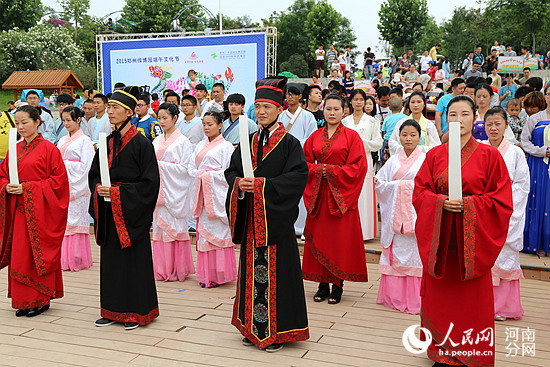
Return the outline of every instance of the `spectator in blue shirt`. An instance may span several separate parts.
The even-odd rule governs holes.
[[[382,149],[384,162],[389,158],[388,143],[389,139],[391,136],[397,123],[401,120],[408,117],[401,112],[403,107],[402,98],[396,96],[389,99],[388,106],[392,113],[384,118],[384,123],[383,121],[382,128],[383,140],[384,140]]]
[[[157,120],[150,116],[148,112],[150,105],[150,100],[149,95],[143,94],[138,97],[138,101],[136,105],[135,110],[136,116],[132,117],[131,123],[136,127],[138,131],[152,142],[156,137],[162,134],[162,129]]]
[[[515,98],[515,94],[517,90],[519,87],[514,83],[514,79],[513,74],[506,74],[506,85],[502,86],[500,90],[499,91],[499,95],[500,103],[501,107],[506,109],[506,104],[510,99],[514,99]]]
[[[481,46],[477,46],[474,55],[473,62],[477,62],[476,61],[480,63],[480,67],[482,68],[485,63],[485,58],[481,51],[482,51],[482,47]]]

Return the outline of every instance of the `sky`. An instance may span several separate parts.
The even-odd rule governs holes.
[[[327,0],[335,9],[350,20],[354,31],[357,37],[357,43],[359,51],[363,51],[368,47],[372,47],[376,50],[380,50],[381,44],[377,27],[378,19],[378,11],[383,0]],[[286,10],[295,0],[262,1],[252,0],[221,0],[221,12],[231,17],[249,15],[253,21],[260,22],[261,18],[266,18],[274,11]],[[476,7],[476,0],[454,0],[451,6],[450,2],[438,0],[428,0],[428,12],[439,23],[451,17],[454,7],[462,6],[471,7]],[[125,4],[126,0],[90,0],[90,7],[89,14],[102,17],[111,12],[121,10]],[[199,2],[213,13],[218,15],[220,0],[200,0]],[[58,10],[62,10],[57,0],[42,0],[43,4]]]

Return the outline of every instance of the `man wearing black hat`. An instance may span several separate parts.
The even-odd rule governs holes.
[[[96,241],[101,247],[100,282],[101,318],[94,323],[97,327],[107,326],[117,322],[123,323],[126,331],[150,323],[159,313],[152,259],[150,236],[149,232],[158,195],[160,182],[158,165],[153,146],[147,138],[138,132],[136,128],[130,121],[134,114],[139,92],[138,87],[126,87],[114,92],[108,103],[108,113],[113,132],[107,137],[108,164],[111,183],[111,187],[102,186],[98,153],[96,152],[89,174],[89,186],[92,193],[89,212],[94,218]]]
[[[229,187],[226,205],[234,243],[240,244],[240,255],[239,276],[233,314],[232,323],[244,336],[243,345],[255,345],[269,352],[280,350],[285,342],[307,340],[309,336],[306,307],[299,254],[293,225],[298,215],[298,206],[307,182],[308,170],[301,144],[295,137],[288,133],[282,124],[277,122],[278,115],[282,113],[287,77],[270,77],[257,82],[254,109],[261,130],[251,135],[251,155],[255,178],[244,178],[240,146],[233,153],[230,166],[225,172]]]

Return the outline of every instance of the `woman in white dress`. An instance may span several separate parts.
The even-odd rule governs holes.
[[[206,139],[198,143],[188,163],[190,175],[195,178],[195,193],[193,203],[193,214],[197,221],[197,280],[201,287],[211,288],[237,279],[237,271],[235,254],[228,220],[225,207],[225,202],[229,185],[225,178],[224,172],[229,167],[231,156],[234,151],[234,146],[223,138],[221,131],[223,124],[222,116],[216,112],[206,112],[203,118],[203,128]]]
[[[506,164],[512,183],[513,211],[510,221],[506,241],[492,269],[495,310],[495,319],[502,322],[508,318],[519,319],[523,316],[523,309],[521,305],[519,280],[524,278],[520,265],[519,253],[523,248],[523,238],[525,223],[525,214],[530,188],[530,176],[525,154],[522,149],[510,143],[505,137],[505,132],[508,127],[507,113],[501,108],[497,107],[488,110],[484,117],[484,126],[488,139],[487,143],[498,149]]]
[[[381,276],[377,302],[387,307],[413,314],[419,314],[421,302],[420,292],[422,273],[422,264],[418,248],[415,232],[416,213],[412,203],[412,196],[414,188],[414,180],[425,159],[425,153],[418,149],[421,131],[420,125],[411,118],[402,123],[399,129],[401,144],[404,148],[396,155],[391,156],[376,176],[376,190],[380,206],[381,218],[381,236],[382,254],[380,258],[379,269]]]
[[[409,109],[412,113],[407,117],[399,121],[398,121],[389,140],[390,155],[397,155],[402,148],[399,135],[399,129],[402,123],[408,119],[412,119],[419,123],[421,130],[420,140],[418,144],[418,148],[425,153],[433,147],[441,144],[440,138],[434,123],[426,118],[427,104],[425,96],[422,92],[417,91],[412,93],[409,98],[407,105],[405,109]]]
[[[67,225],[61,249],[61,266],[62,270],[78,271],[92,266],[91,248],[89,235],[90,227],[90,221],[88,211],[90,195],[88,184],[88,175],[95,153],[91,139],[83,133],[80,127],[81,120],[84,115],[80,109],[71,106],[65,108],[61,114],[62,122],[68,133],[60,139],[57,145],[62,155],[70,185],[70,199],[68,211]]]
[[[188,230],[188,219],[191,214],[192,189],[194,181],[189,174],[187,168],[187,161],[192,154],[192,144],[175,125],[178,118],[179,110],[173,103],[163,103],[159,108],[157,114],[159,123],[163,130],[163,134],[159,135],[153,142],[160,172],[161,183],[153,220],[153,262],[155,279],[166,281],[184,281],[187,275],[195,273]]]
[[[360,216],[363,235],[364,240],[374,239],[377,235],[377,226],[378,218],[377,214],[376,197],[374,187],[374,178],[375,174],[374,170],[372,153],[380,150],[383,144],[379,123],[375,120],[374,115],[376,111],[374,98],[367,96],[363,90],[357,89],[352,92],[350,96],[353,113],[342,120],[344,126],[354,130],[360,135],[365,149],[368,166],[361,193],[358,201],[358,205]],[[370,114],[365,113],[369,110]]]

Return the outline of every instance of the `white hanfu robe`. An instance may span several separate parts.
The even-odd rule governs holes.
[[[441,145],[441,141],[438,133],[434,123],[422,116],[419,123],[421,127],[421,131],[420,142],[418,143],[418,147],[421,151],[425,153],[435,146]],[[390,155],[395,155],[403,148],[400,142],[399,133],[399,129],[403,122],[409,119],[412,119],[412,115],[411,115],[399,121],[398,121],[388,142],[389,147]]]
[[[363,142],[366,154],[367,162],[367,172],[363,184],[362,190],[358,201],[358,205],[363,235],[364,240],[374,239],[377,235],[377,228],[378,220],[376,198],[374,187],[374,179],[375,173],[373,165],[372,153],[381,149],[383,144],[383,140],[380,130],[380,125],[375,118],[364,113],[361,118],[358,124],[355,124],[353,115],[348,116],[342,120],[343,125],[358,132]]]
[[[379,264],[379,270],[382,275],[377,302],[401,311],[416,314],[420,312],[420,287],[423,267],[418,248],[415,232],[416,213],[412,204],[412,196],[414,188],[414,180],[425,159],[425,154],[417,147],[408,158],[404,150],[391,157],[380,170],[376,176],[376,191],[380,205],[381,221],[381,238],[382,253]]]
[[[212,287],[237,279],[237,272],[234,245],[231,238],[231,233],[225,207],[227,192],[229,187],[224,174],[225,170],[229,167],[231,156],[235,150],[233,144],[227,141],[221,135],[211,141],[207,138],[197,145],[191,158],[188,162],[189,172],[195,180],[195,190],[192,210],[194,216],[197,220],[197,279],[202,286]]]
[[[190,247],[190,239],[188,231],[188,219],[191,215],[191,209],[194,181],[188,173],[187,162],[193,151],[192,145],[187,137],[183,136],[179,129],[175,129],[168,139],[162,134],[153,140],[153,144],[158,162],[160,174],[160,186],[158,199],[153,218],[153,256],[155,280],[176,280],[183,281],[188,274],[193,274],[195,270]]]
[[[530,174],[525,155],[522,149],[510,143],[507,139],[503,139],[498,149],[506,164],[512,183],[513,211],[509,224],[508,233],[505,243],[492,269],[495,304],[495,311],[497,315],[509,318],[520,318],[523,314],[519,294],[519,280],[524,278],[520,264],[519,251],[523,250],[523,237],[525,225],[525,214],[530,188]],[[488,140],[483,142],[489,144]]]
[[[90,196],[88,181],[88,175],[95,153],[92,141],[80,129],[71,136],[66,135],[61,138],[57,145],[62,155],[69,181],[70,189],[70,200],[68,210],[67,225],[64,239],[62,245],[62,252],[61,261],[63,270],[77,271],[90,267],[92,263],[89,234],[90,230],[90,218],[88,212]]]
[[[294,114],[290,113],[288,110],[282,111],[277,120],[283,124],[287,132],[299,140],[303,148],[305,142],[318,127],[314,115],[310,112],[300,107],[298,107]],[[304,230],[307,216],[307,211],[302,197],[299,204],[299,212],[298,217],[295,223],[295,231],[296,235],[302,235]]]

